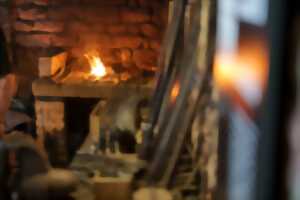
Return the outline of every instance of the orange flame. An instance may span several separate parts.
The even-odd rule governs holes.
[[[100,57],[98,56],[91,55],[85,54],[86,59],[87,58],[90,65],[91,69],[90,73],[94,76],[98,78],[104,77],[107,73],[106,69]]]

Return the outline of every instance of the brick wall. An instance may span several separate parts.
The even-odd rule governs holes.
[[[84,60],[83,55],[90,50],[98,50],[99,53],[105,64],[134,69],[147,70],[151,70],[156,67],[159,50],[161,45],[161,41],[167,20],[167,0],[9,0],[12,8],[11,14],[12,40],[14,45],[12,49],[15,72],[19,75],[20,83],[20,96],[27,96],[31,94],[31,81],[37,77],[37,69],[38,57],[50,55],[61,50],[65,50],[69,52],[70,58],[75,58],[78,60]]]
[[[52,53],[59,49],[63,49],[68,51],[72,58],[83,58],[83,55],[90,50],[97,50],[102,58],[104,63],[110,65],[118,65],[122,67],[134,67],[145,70],[153,69],[156,65],[162,37],[166,21],[167,11],[167,4],[166,0],[14,0],[15,18],[13,26],[14,31],[15,51],[15,56],[19,57],[17,65],[19,68],[23,68],[22,63],[26,56],[32,57],[29,62],[32,65],[36,65],[36,61],[34,57]],[[28,67],[26,68],[35,68],[35,66]]]

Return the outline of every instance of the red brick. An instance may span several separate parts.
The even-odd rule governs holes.
[[[28,0],[14,0],[14,4],[17,5],[22,5],[28,2]]]
[[[150,48],[150,44],[148,39],[144,38],[142,42],[142,43],[141,47],[144,49],[149,49]]]
[[[89,32],[91,32],[91,30],[98,33],[103,33],[107,31],[107,26],[103,24],[99,23],[95,24],[93,24],[88,26],[89,28]]]
[[[90,42],[101,42],[99,43],[103,42],[103,43],[107,41],[111,41],[111,37],[107,34],[105,33],[101,34],[95,33],[90,32],[90,33],[82,35],[81,36],[83,40],[83,41]]]
[[[33,4],[34,3],[37,5],[45,6],[49,4],[49,0],[33,0]]]
[[[63,23],[59,22],[46,21],[42,21],[31,23],[17,21],[14,25],[15,30],[20,31],[28,32],[35,31],[47,32],[54,33],[63,31],[64,26]]]
[[[59,5],[63,5],[67,3],[67,0],[50,0],[50,4],[55,6]]]
[[[151,40],[150,43],[150,48],[151,48],[157,52],[160,52],[161,46],[161,42],[158,40]]]
[[[139,2],[140,7],[145,7],[143,8],[147,7],[150,7],[151,4],[149,0],[138,0]]]
[[[63,20],[67,19],[67,15],[68,16],[65,12],[64,13],[62,8],[57,8],[55,9],[49,8],[47,12],[48,18],[48,19],[53,20]]]
[[[133,53],[133,59],[138,68],[145,69],[143,70],[148,70],[152,71],[156,69],[157,63],[157,58],[158,56],[156,52],[152,50],[148,49],[142,49],[138,50],[135,50]]]
[[[116,25],[110,25],[107,27],[107,31],[112,34],[116,34],[127,33],[127,27],[126,25],[118,24]]]
[[[92,33],[84,34],[80,35],[80,45],[87,46],[85,45],[90,45],[97,46],[101,48],[113,48],[112,45],[112,39],[109,35],[105,34],[100,34],[94,33],[90,32]]]
[[[132,61],[132,54],[133,54],[131,49],[125,48],[124,49],[120,49],[120,51],[119,56],[122,62],[124,63],[128,63]]]
[[[45,14],[47,13],[40,9],[32,8],[34,9],[18,9],[17,12],[19,18],[23,20],[39,20],[46,19],[47,15]]]
[[[34,25],[34,31],[41,31],[55,33],[62,32],[64,28],[64,24],[62,22],[46,21],[41,21],[39,22],[35,22]]]
[[[16,37],[16,41],[19,45],[27,47],[45,47],[43,48],[52,47],[66,47],[74,45],[76,43],[74,39],[74,38],[66,36],[66,35],[45,34],[18,34]]]
[[[49,8],[48,13],[49,19],[58,20],[67,20],[65,19],[74,20],[78,20],[90,22],[101,23],[103,24],[116,23],[120,22],[120,14],[119,9],[116,5],[116,7],[111,6],[97,7],[89,7],[82,5],[66,5],[56,8]]]
[[[24,34],[20,34],[16,36],[16,42],[22,46],[29,47],[49,47],[51,44],[51,34],[30,34],[26,35]]]
[[[72,46],[76,43],[74,38],[66,36],[67,35],[52,35],[51,40],[51,46],[56,47],[68,47]]]
[[[14,29],[17,31],[29,32],[32,31],[33,27],[33,23],[28,23],[17,21],[14,23]]]
[[[122,9],[121,12],[121,18],[124,23],[141,23],[150,21],[151,19],[150,15],[148,10],[128,9]]]
[[[83,53],[84,53],[82,48],[78,47],[74,47],[70,49],[70,50],[71,57],[79,57],[83,55]]]
[[[139,25],[133,24],[126,24],[127,30],[128,33],[134,35],[136,35],[140,33]]]
[[[88,26],[88,24],[77,21],[73,21],[68,23],[67,22],[66,28],[68,32],[73,33],[87,33],[91,32],[91,26]]]
[[[111,45],[112,48],[137,48],[141,45],[142,41],[142,38],[138,36],[130,36],[125,35],[121,36],[118,36],[113,38],[113,41]]]
[[[120,57],[117,54],[115,49],[107,49],[103,48],[99,50],[99,54],[104,63],[104,64],[109,65],[119,63],[121,63]]]
[[[49,4],[49,0],[14,0],[15,5],[19,6],[22,5],[32,3],[36,5],[45,6]]]
[[[100,6],[104,6],[111,5],[115,6],[126,5],[127,1],[128,0],[107,0],[105,1],[101,0],[103,1],[95,0],[80,0],[79,2],[83,4],[90,4],[92,3],[93,5]]]
[[[48,18],[52,20],[61,20],[74,19],[76,16],[76,10],[78,10],[78,8],[74,7],[67,7],[63,6],[65,7],[53,8],[49,8],[47,12]]]
[[[95,8],[88,7],[82,8],[77,10],[77,14],[76,14],[80,19],[85,20],[89,22],[93,22],[105,24],[118,23],[120,22],[120,13],[118,7],[106,6],[108,7],[93,7]]]
[[[155,25],[151,24],[147,23],[149,24],[142,24],[141,26],[141,30],[142,34],[150,38],[158,38],[162,35],[161,34],[159,30]]]

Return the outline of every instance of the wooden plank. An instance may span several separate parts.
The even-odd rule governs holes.
[[[61,69],[65,67],[67,58],[67,53],[65,52],[61,52],[63,53],[60,53],[50,57],[43,57],[39,58],[38,65],[39,73],[39,77],[48,77],[52,76],[56,73]]]
[[[92,98],[103,98],[107,99],[120,98],[128,97],[132,95],[137,95],[141,96],[150,97],[153,91],[153,87],[149,85],[133,84],[128,84],[124,83],[120,84],[102,83],[74,84],[75,85],[59,84],[55,83],[49,79],[38,79],[33,82],[32,86],[33,96],[56,97],[69,97]]]

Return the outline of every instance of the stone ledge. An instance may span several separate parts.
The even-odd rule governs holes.
[[[33,82],[32,86],[33,96],[43,96],[48,97],[46,96],[59,97],[70,97],[93,98],[104,98],[108,99],[117,98],[123,98],[124,96],[139,95],[149,97],[152,95],[153,89],[150,85],[137,84],[127,84],[125,83],[121,84],[97,83],[90,83],[74,85],[61,84],[57,84],[52,81],[48,79],[38,79]]]

